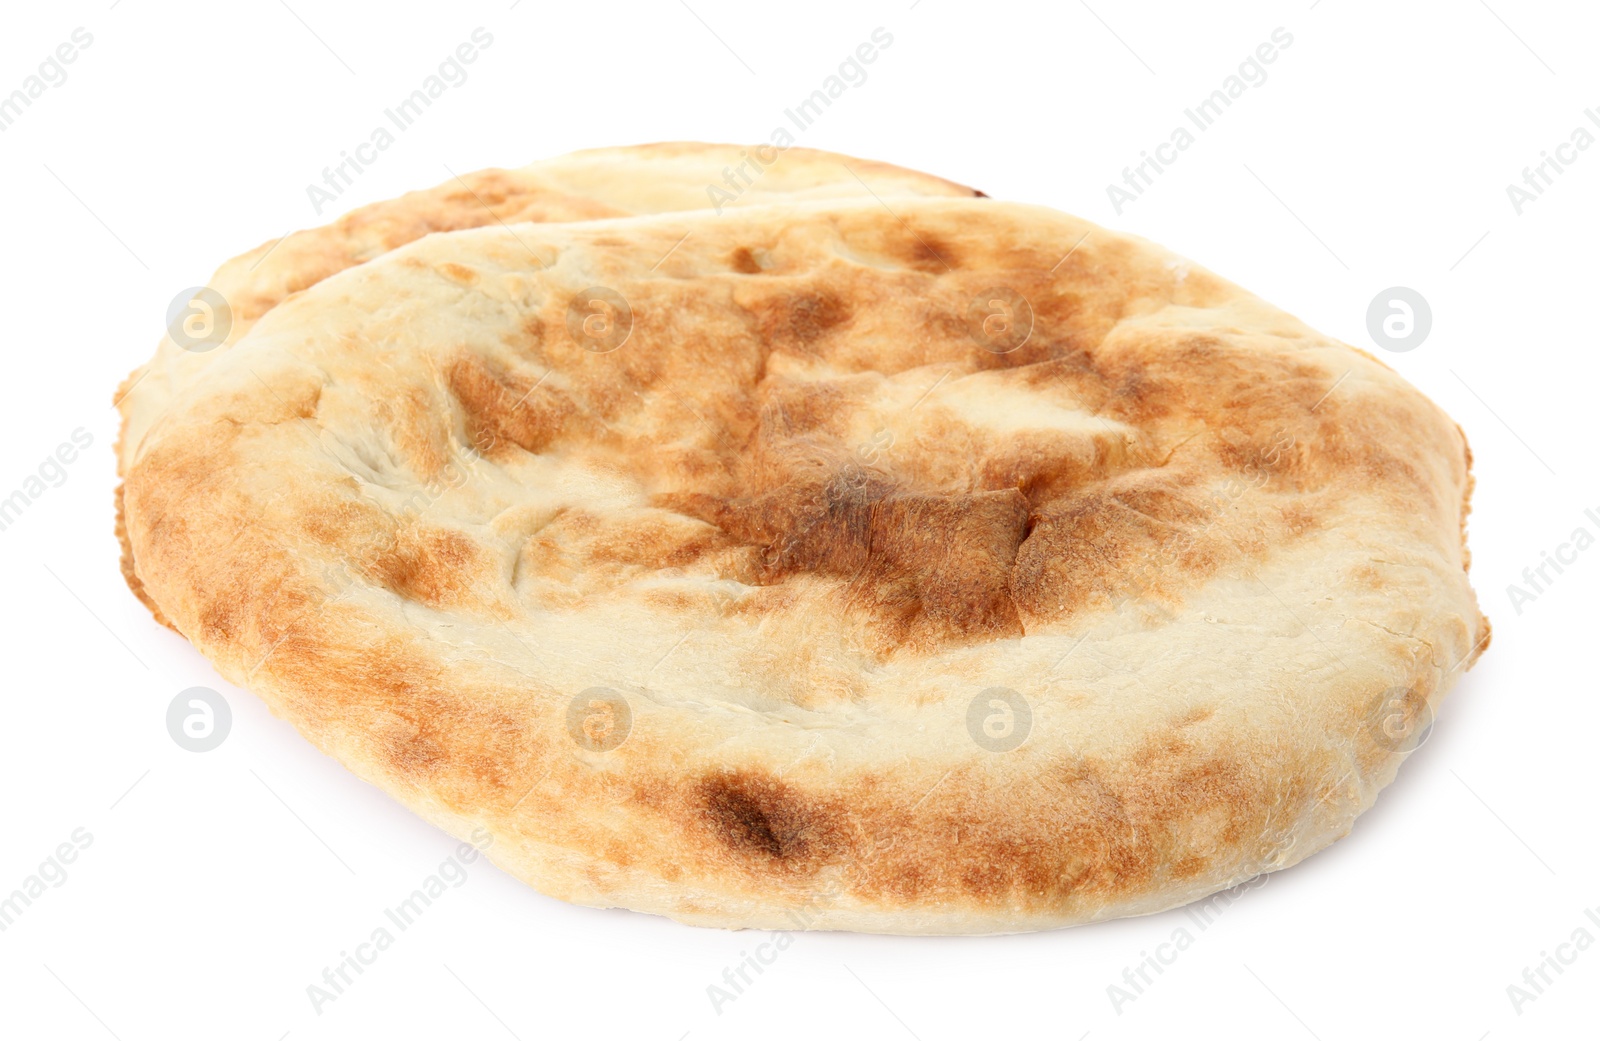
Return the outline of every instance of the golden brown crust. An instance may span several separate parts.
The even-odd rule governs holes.
[[[126,530],[124,507],[123,486],[120,480],[114,490],[114,533],[121,549],[119,556],[119,568],[129,589],[148,610],[159,624],[176,631],[176,627],[168,620],[147,592],[137,574]],[[118,454],[120,475],[123,444],[126,435],[126,420],[119,427],[119,434],[114,450]],[[118,403],[126,395],[130,384],[137,379],[138,372],[129,376],[119,388],[116,400]]]
[[[566,222],[723,205],[745,206],[782,200],[907,194],[973,196],[973,190],[933,176],[879,162],[805,148],[761,151],[765,163],[749,157],[752,148],[691,142],[664,143],[583,151],[513,170],[489,169],[454,178],[436,187],[358,208],[328,225],[296,232],[264,244],[222,265],[208,284],[226,300],[231,320],[220,341],[186,349],[165,337],[152,361],[129,375],[114,400],[122,416],[117,446],[119,478],[149,426],[179,389],[196,381],[210,363],[240,340],[260,317],[288,297],[342,271],[432,233],[522,222]],[[123,489],[120,482],[114,493],[122,572],[131,590],[161,623],[171,627],[140,581],[121,522]],[[737,198],[722,204],[706,187],[722,182],[724,170],[744,163],[743,179],[751,182]]]
[[[451,232],[400,248],[281,304],[158,419],[129,460],[126,521],[140,576],[194,646],[356,772],[453,832],[489,828],[496,861],[553,896],[721,925],[925,932],[1003,932],[1160,910],[1297,861],[1341,835],[1392,777],[1410,742],[1488,632],[1466,580],[1461,528],[1469,460],[1455,424],[1390,370],[1162,249],[1041,208],[965,200],[837,204]],[[621,343],[585,338],[586,295],[596,285],[620,293],[633,320]]]

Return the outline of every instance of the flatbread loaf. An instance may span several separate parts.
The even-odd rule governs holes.
[[[208,283],[228,309],[223,320],[209,314],[211,336],[182,344],[164,336],[152,361],[131,373],[116,395],[122,421],[118,447],[120,477],[148,428],[179,390],[197,380],[213,360],[244,336],[261,316],[289,296],[341,271],[431,233],[518,222],[561,222],[701,208],[758,205],[781,201],[885,197],[910,194],[970,197],[981,193],[943,179],[879,162],[811,149],[670,142],[580,151],[513,170],[488,169],[453,178],[436,187],[362,207],[325,226],[296,232],[262,245],[222,265]],[[120,484],[116,500],[124,579],[160,622],[167,619],[139,582],[123,527]]]
[[[328,754],[456,836],[487,829],[492,860],[545,893],[584,905],[628,907],[708,926],[995,934],[1167,909],[1296,862],[1342,835],[1377,796],[1489,633],[1465,574],[1469,451],[1457,425],[1390,369],[1162,248],[1050,210],[987,200],[899,198],[452,231],[402,246],[283,300],[167,403],[127,460],[125,514],[138,576],[174,625],[231,681],[248,687]]]

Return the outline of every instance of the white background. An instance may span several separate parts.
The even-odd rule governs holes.
[[[0,138],[5,365],[0,497],[11,494],[79,426],[95,444],[0,537],[5,642],[0,896],[21,883],[78,827],[93,843],[0,937],[0,1036],[81,1038],[607,1037],[630,1038],[1308,1037],[1575,1038],[1600,1031],[1600,942],[1518,1011],[1506,988],[1583,925],[1600,900],[1593,761],[1600,747],[1595,657],[1600,548],[1586,551],[1519,613],[1506,589],[1581,526],[1600,534],[1594,398],[1598,146],[1518,215],[1505,189],[1600,108],[1593,5],[1469,0],[1199,4],[874,2],[786,7],[710,0],[619,7],[510,0],[368,5],[250,0],[231,4],[100,0],[9,8],[0,43],[0,93],[9,93],[80,25],[94,42]],[[1492,647],[1446,702],[1432,736],[1346,840],[1248,893],[1202,933],[1182,911],[1045,934],[971,940],[801,934],[739,999],[715,1012],[706,989],[762,937],[553,902],[480,861],[335,1002],[314,1013],[306,987],[370,932],[456,845],[324,757],[150,618],[121,584],[112,529],[114,387],[154,349],[169,301],[227,257],[319,219],[304,190],[480,25],[493,46],[339,201],[340,210],[490,165],[509,166],[579,148],[667,139],[759,142],[879,25],[894,43],[799,142],[936,172],[1002,198],[1044,203],[1163,242],[1396,367],[1464,425],[1477,457],[1472,576],[1496,628]],[[1116,214],[1105,191],[1281,25],[1294,44],[1142,197]],[[1435,316],[1428,341],[1406,354],[1379,353],[1366,330],[1368,302],[1396,284],[1421,291]],[[234,730],[218,750],[195,755],[169,739],[163,716],[176,692],[197,684],[224,692]],[[1138,999],[1115,1010],[1106,988],[1182,926],[1197,939]]]

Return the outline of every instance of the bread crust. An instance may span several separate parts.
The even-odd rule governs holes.
[[[544,892],[580,904],[629,907],[703,925],[922,933],[1006,933],[1164,910],[1294,863],[1342,835],[1388,782],[1451,684],[1482,650],[1489,632],[1467,581],[1463,523],[1470,478],[1465,438],[1445,414],[1391,370],[1162,248],[1047,209],[984,200],[903,198],[453,231],[404,245],[282,302],[168,404],[128,456],[126,528],[143,586],[200,652],[350,769],[457,836],[487,828],[494,861]],[[620,293],[632,318],[625,341],[595,345],[569,319],[594,286]]]
[[[260,317],[287,298],[331,276],[429,234],[496,224],[575,221],[721,206],[740,207],[782,201],[920,194],[970,197],[982,194],[941,178],[883,163],[807,148],[786,149],[691,142],[662,143],[586,150],[510,170],[486,168],[436,186],[358,208],[328,225],[299,231],[266,243],[222,265],[208,283],[228,305],[231,323],[220,341],[189,350],[165,335],[151,361],[132,372],[118,389],[115,401],[121,417],[117,446],[119,479],[148,427],[180,389],[199,380],[211,362],[238,342]],[[121,568],[130,589],[163,625],[171,625],[139,580],[124,528],[121,483],[115,491],[116,534],[122,547]],[[740,192],[732,199],[724,177]]]

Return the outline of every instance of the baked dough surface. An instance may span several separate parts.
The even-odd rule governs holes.
[[[200,379],[215,359],[241,339],[261,316],[288,297],[332,275],[432,233],[522,222],[565,222],[704,208],[713,202],[707,185],[717,184],[722,205],[739,207],[783,201],[886,197],[908,194],[970,197],[980,193],[944,179],[884,163],[805,148],[775,149],[689,142],[668,142],[581,151],[510,170],[490,169],[473,172],[434,187],[364,206],[325,226],[298,231],[223,263],[208,284],[227,305],[226,331],[217,340],[183,346],[166,335],[152,360],[129,375],[115,397],[122,419],[117,449],[120,478],[147,430],[179,391]],[[170,624],[140,584],[122,522],[122,490],[116,491],[117,533],[123,548],[122,569],[130,588],[162,624]]]
[[[1047,209],[978,199],[888,198],[451,231],[402,245],[280,301],[166,401],[126,459],[126,528],[140,581],[167,617],[231,681],[251,688],[327,753],[455,835],[486,827],[494,861],[548,894],[585,905],[629,907],[703,925],[938,933],[1014,932],[1165,909],[1293,863],[1344,834],[1381,789],[1489,633],[1467,581],[1463,531],[1471,459],[1458,426],[1389,368],[1163,249]]]

